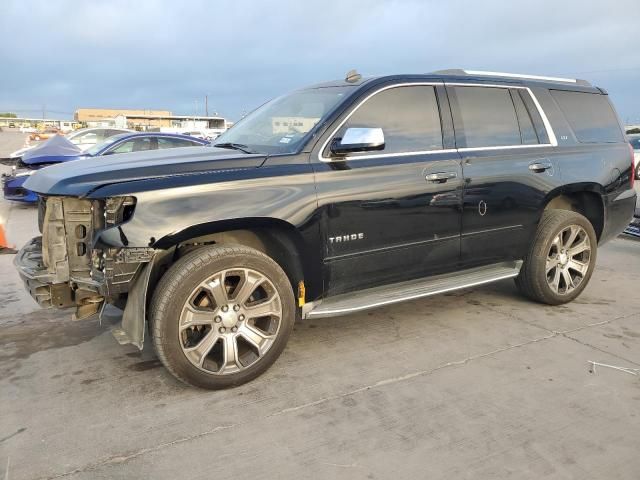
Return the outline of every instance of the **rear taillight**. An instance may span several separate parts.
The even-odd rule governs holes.
[[[630,153],[631,159],[631,166],[630,183],[630,187],[633,188],[634,186],[635,177],[636,173],[636,169],[634,155],[634,150],[631,144],[629,143],[628,145]]]

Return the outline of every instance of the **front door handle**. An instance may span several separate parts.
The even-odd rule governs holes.
[[[443,183],[449,180],[457,177],[457,172],[435,172],[437,173],[426,174],[425,178],[427,182],[438,183]]]
[[[535,173],[541,173],[552,168],[552,164],[548,162],[536,162],[529,164],[528,169],[529,167],[529,170]]]

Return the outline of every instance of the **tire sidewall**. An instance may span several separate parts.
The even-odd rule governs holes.
[[[595,267],[597,255],[597,238],[592,225],[584,216],[575,213],[571,218],[558,223],[551,234],[542,243],[542,250],[538,252],[536,263],[536,268],[540,286],[544,294],[550,301],[549,303],[556,304],[566,303],[571,301],[580,295],[589,282]],[[571,292],[567,294],[559,294],[553,291],[547,282],[546,275],[546,260],[554,238],[563,230],[572,225],[577,225],[583,228],[589,237],[591,250],[588,270],[579,286]]]
[[[240,247],[243,253],[227,254],[223,256],[208,255],[211,251],[215,251],[216,247],[206,247],[192,252],[178,261],[168,270],[163,279],[170,280],[175,274],[180,277],[180,282],[161,281],[154,294],[154,306],[159,305],[158,309],[152,309],[151,319],[154,324],[154,343],[166,367],[180,379],[190,384],[209,389],[227,388],[247,382],[261,374],[272,365],[284,349],[294,324],[296,311],[292,288],[287,276],[273,260],[257,251],[246,247]],[[282,319],[276,339],[265,355],[256,363],[242,371],[233,374],[223,375],[208,374],[194,366],[186,357],[180,345],[179,336],[179,320],[184,304],[197,286],[218,271],[244,267],[258,271],[270,280],[280,296],[282,308]],[[186,267],[198,258],[202,261],[198,268],[188,271]],[[156,302],[156,296],[164,297],[164,301]]]

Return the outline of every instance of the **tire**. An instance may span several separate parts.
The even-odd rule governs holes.
[[[635,178],[636,180],[640,180],[640,163],[636,168],[635,174]]]
[[[35,136],[34,139],[35,141],[39,141],[40,140],[40,136]]]
[[[551,305],[558,305],[572,301],[583,291],[591,277],[595,265],[597,253],[597,238],[593,227],[587,218],[573,211],[552,209],[544,211],[532,244],[518,276],[515,280],[518,289],[527,297],[538,302]]]
[[[283,351],[294,325],[296,310],[293,289],[287,276],[280,266],[268,256],[254,249],[240,245],[228,246],[214,245],[200,248],[187,254],[170,267],[157,286],[150,305],[150,317],[152,337],[158,356],[168,371],[184,383],[207,389],[223,389],[243,384],[259,376],[273,364]]]

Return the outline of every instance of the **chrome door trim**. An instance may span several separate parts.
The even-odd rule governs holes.
[[[356,106],[339,124],[325,140],[318,152],[318,159],[320,162],[329,163],[337,161],[341,161],[383,157],[399,157],[424,154],[447,153],[456,152],[456,149],[443,149],[423,151],[417,151],[394,153],[387,153],[356,156],[349,156],[341,157],[337,160],[330,157],[323,157],[322,153],[336,133],[357,110],[368,100],[372,97],[380,93],[389,89],[410,86],[431,86],[435,87],[444,85],[442,81],[437,81],[433,82],[415,82],[401,83],[385,86],[373,92],[360,101]]]
[[[519,89],[527,91],[535,105],[542,119],[546,131],[549,138],[549,143],[547,144],[526,145],[525,147],[538,146],[558,146],[557,139],[549,121],[537,98],[530,88],[525,86],[519,85],[488,84],[478,83],[450,82],[445,82],[445,86],[464,86],[483,87],[496,88]],[[484,147],[469,147],[476,149],[498,149],[524,147],[525,145],[516,145],[514,146]],[[461,148],[460,151],[468,151],[467,148]]]
[[[414,82],[394,84],[385,86],[373,92],[360,101],[356,106],[339,124],[332,132],[323,143],[318,152],[318,161],[325,163],[330,163],[336,161],[341,161],[376,158],[383,157],[402,157],[416,155],[420,155],[444,153],[500,150],[529,148],[556,147],[558,144],[556,136],[546,114],[542,108],[537,98],[530,88],[522,85],[494,84],[454,82],[445,82]],[[461,148],[403,152],[397,153],[382,153],[358,156],[348,156],[342,157],[336,160],[330,157],[323,157],[322,153],[336,133],[346,122],[367,100],[381,92],[394,88],[410,86],[431,86],[435,87],[440,85],[449,86],[462,86],[515,89],[519,89],[527,91],[540,115],[547,134],[549,138],[549,143],[544,144],[495,146],[481,147],[465,147]]]

